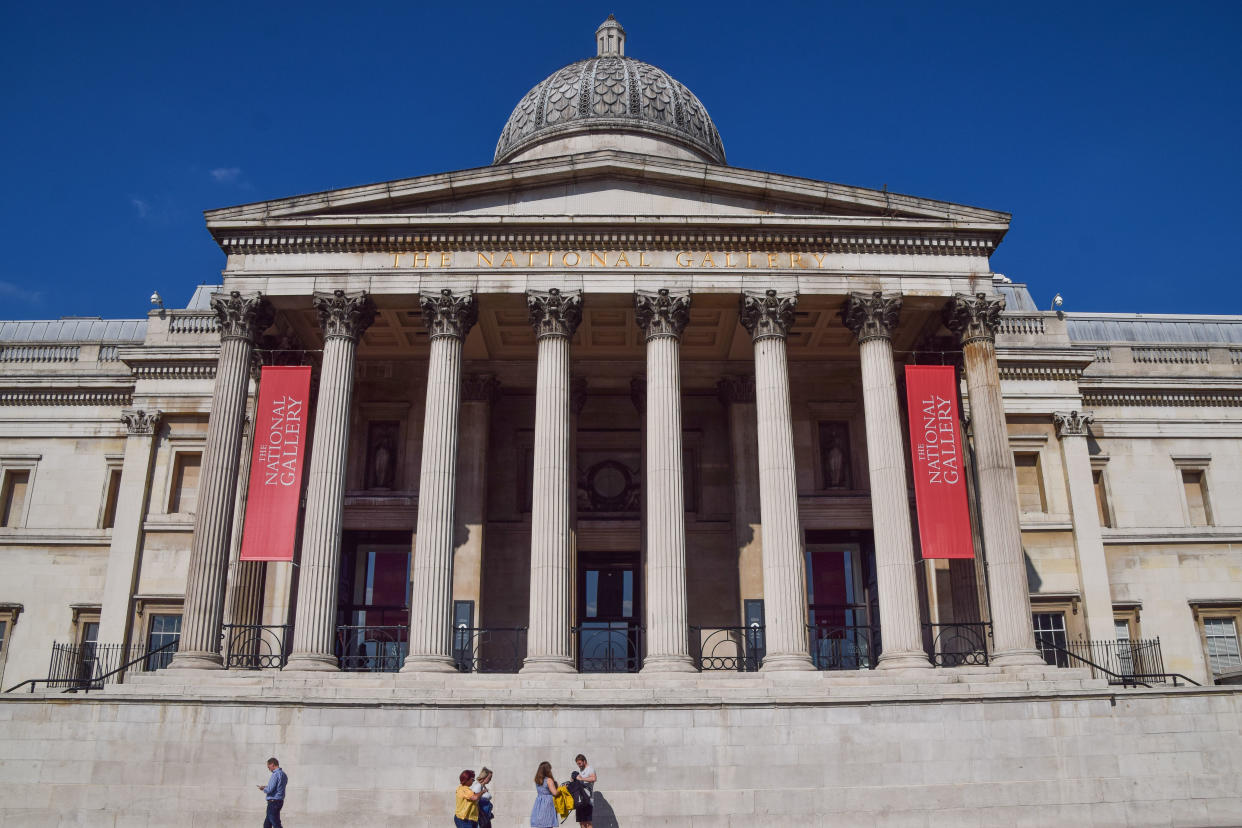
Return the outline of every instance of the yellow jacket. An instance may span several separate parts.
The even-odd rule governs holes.
[[[573,810],[573,797],[568,790],[567,785],[561,785],[558,789],[554,796],[554,805],[557,815],[563,819]]]

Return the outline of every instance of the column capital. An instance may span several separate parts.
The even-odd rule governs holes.
[[[501,386],[494,374],[473,374],[464,376],[462,380],[461,395],[464,401],[478,401],[494,403],[499,396]]]
[[[661,288],[656,291],[636,290],[634,294],[637,325],[644,331],[647,340],[663,336],[680,337],[689,321],[689,312],[691,301],[689,290],[671,291],[667,288]]]
[[[902,304],[902,297],[900,293],[885,294],[880,291],[874,291],[869,294],[861,292],[852,292],[847,296],[840,313],[843,324],[854,334],[860,344],[872,339],[890,339],[898,323]]]
[[[980,292],[972,296],[958,293],[944,306],[943,317],[946,327],[958,334],[963,345],[976,340],[994,341],[999,322],[999,317],[1006,305],[1003,297]]]
[[[162,412],[157,409],[144,410],[140,409],[124,409],[121,414],[121,419],[125,422],[129,435],[153,435],[162,417]]]
[[[1088,437],[1088,429],[1094,418],[1094,412],[1073,410],[1053,412],[1052,418],[1057,428],[1057,433],[1059,438],[1074,436]]]
[[[464,339],[477,320],[477,305],[473,292],[468,291],[455,297],[451,290],[446,288],[437,292],[425,291],[420,293],[419,301],[424,322],[432,339],[444,336],[449,336]]]
[[[717,388],[720,400],[726,406],[737,403],[754,403],[756,399],[755,377],[751,375],[725,375],[718,381]]]
[[[374,321],[376,310],[374,303],[367,292],[346,293],[343,289],[330,292],[315,291],[312,297],[313,304],[319,315],[321,325],[325,338],[344,338],[357,342]]]
[[[740,299],[740,320],[754,341],[766,338],[785,338],[795,322],[795,310],[798,298],[796,293],[779,293],[773,288],[765,291],[744,291]]]
[[[242,339],[253,343],[259,334],[271,326],[274,319],[274,310],[266,298],[259,292],[244,294],[237,291],[212,293],[210,304],[219,322],[221,339]]]
[[[529,320],[538,338],[549,336],[572,337],[581,320],[582,295],[580,290],[561,291],[557,288],[552,288],[547,291],[527,290],[526,297],[529,313]]]

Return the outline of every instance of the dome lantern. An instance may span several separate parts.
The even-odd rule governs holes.
[[[688,88],[657,67],[625,55],[626,31],[611,14],[595,31],[597,55],[558,70],[531,89],[517,104],[504,127],[495,149],[494,164],[610,149],[726,165],[722,139],[702,102]]]

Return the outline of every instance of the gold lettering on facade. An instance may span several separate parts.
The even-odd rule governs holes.
[[[593,251],[589,252],[589,266],[596,266],[597,261],[599,267],[607,267],[606,254]]]
[[[421,267],[425,268],[429,266],[429,258],[430,254],[427,252],[415,252],[413,255],[413,267],[417,268]]]
[[[478,252],[478,266],[483,266],[494,267],[494,254],[490,253]]]
[[[440,255],[440,268],[447,268],[451,266],[452,258],[451,252],[443,251]]]
[[[482,268],[515,267],[586,267],[621,268],[666,266],[668,253],[657,251],[619,251],[612,255],[609,250],[494,251],[476,251],[476,266]],[[791,269],[826,268],[828,253],[808,252],[725,251],[715,250],[698,251],[682,250],[671,254],[678,268],[705,268]],[[393,254],[392,267],[451,269],[465,264],[450,251],[398,252]]]
[[[802,255],[798,253],[793,253],[789,253],[790,263],[790,268],[803,268]]]
[[[780,254],[771,252],[767,254],[767,266],[770,268],[778,268],[777,260],[779,255]]]
[[[823,261],[826,257],[826,254],[813,254],[816,260],[817,268],[823,268]]]
[[[628,258],[624,252],[621,252],[613,266],[621,267],[622,266],[627,267],[631,266],[630,262]]]
[[[755,267],[752,261],[752,253],[748,252],[746,254],[746,266],[749,268]]]
[[[646,252],[639,252],[639,267],[651,267],[650,263],[646,262]]]
[[[705,268],[710,267],[716,267],[715,261],[710,252],[704,254],[704,257],[700,264],[700,266]]]
[[[514,255],[512,251],[509,251],[506,255],[502,261],[500,266],[502,267],[506,266],[515,267],[517,266]]]
[[[725,252],[725,268],[736,268],[738,265],[732,263],[731,257],[736,254],[729,252]]]
[[[575,251],[569,251],[562,254],[562,265],[569,267],[577,267],[581,262],[581,255]],[[575,258],[572,264],[568,261],[571,255]]]
[[[691,252],[683,251],[676,254],[676,261],[679,267],[685,268],[692,266],[693,261]]]

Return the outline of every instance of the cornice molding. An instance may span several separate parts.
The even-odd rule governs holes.
[[[36,390],[0,389],[0,406],[112,406],[123,407],[132,405],[133,395],[130,390],[94,390],[49,388]]]
[[[136,380],[206,380],[215,379],[217,367],[216,362],[169,362],[167,363],[144,363],[133,366],[132,373]]]
[[[744,226],[736,232],[711,232],[728,221],[715,217],[702,233],[682,226],[676,233],[654,223],[649,227],[635,227],[635,217],[624,221],[625,227],[615,218],[599,229],[566,229],[514,226],[514,217],[489,217],[497,227],[473,229],[453,227],[469,216],[437,217],[435,228],[422,232],[406,227],[361,230],[327,227],[310,231],[265,227],[250,231],[233,231],[218,241],[225,254],[286,254],[380,252],[465,251],[494,248],[524,252],[553,249],[733,251],[812,251],[824,254],[877,254],[945,256],[990,256],[997,244],[989,237],[940,233],[895,232],[880,229],[858,228],[845,233],[760,231]],[[695,217],[677,217],[689,224]],[[569,222],[563,217],[556,217],[559,225]],[[410,217],[393,217],[401,222]],[[358,222],[348,221],[351,229]],[[660,224],[669,224],[666,216]]]
[[[1111,389],[1082,388],[1083,405],[1099,407],[1242,407],[1242,390]]]

